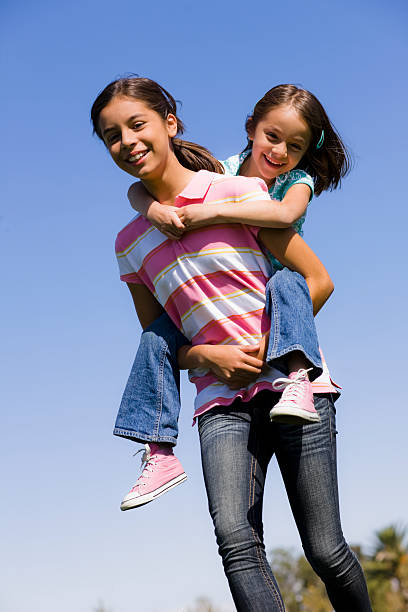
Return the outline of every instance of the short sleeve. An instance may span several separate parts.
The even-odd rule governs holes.
[[[251,151],[250,150],[246,150],[238,154],[234,155],[220,162],[224,168],[225,174],[228,176],[235,176],[239,175],[239,172],[242,165],[246,158],[250,155]]]
[[[124,282],[129,283],[144,284],[138,273],[133,270],[131,266],[126,257],[126,256],[120,258],[117,254],[117,258],[119,269],[120,279]]]
[[[282,198],[285,196],[289,188],[296,184],[305,184],[311,189],[311,194],[309,200],[309,204],[312,199],[314,195],[314,183],[313,179],[309,174],[302,170],[291,170],[289,174],[288,178],[284,187]]]
[[[120,250],[121,246],[120,235],[116,238],[115,247],[115,251],[119,269],[120,279],[124,282],[131,283],[144,284],[138,273],[134,269],[127,257],[126,252]]]
[[[222,164],[224,169],[225,175],[230,176],[234,176],[238,174],[239,168],[239,155],[234,155],[236,156],[232,156],[225,160],[221,161],[221,165]]]

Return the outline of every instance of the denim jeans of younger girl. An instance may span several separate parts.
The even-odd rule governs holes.
[[[177,441],[180,406],[179,383],[180,378],[177,360],[177,350],[190,342],[175,326],[167,314],[163,314],[142,333],[140,343],[128,381],[122,398],[113,433],[118,436],[127,437],[139,442],[165,442],[175,445]],[[302,351],[313,369],[309,376],[311,381],[322,373],[322,366],[313,314],[313,308],[308,287],[303,277],[297,273],[284,268],[273,273],[266,287],[266,309],[271,321],[271,329],[267,353],[267,362],[287,374],[286,357],[291,351]]]
[[[269,461],[276,456],[306,557],[325,585],[331,603],[336,612],[371,612],[364,575],[358,560],[345,541],[342,531],[339,512],[336,461],[336,439],[335,408],[330,394],[315,395],[315,407],[320,416],[320,422],[301,425],[289,425],[270,422],[269,413],[271,406],[278,398],[270,391],[261,391],[248,404],[236,399],[232,406],[214,408],[198,418],[203,471],[211,516],[213,520],[218,547],[237,612],[283,612],[285,608],[279,589],[266,556],[263,535],[262,510],[265,480]]]

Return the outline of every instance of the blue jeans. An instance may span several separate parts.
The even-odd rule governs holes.
[[[139,442],[165,442],[175,445],[177,441],[178,431],[178,420],[180,409],[180,375],[177,359],[178,348],[190,343],[173,323],[165,312],[148,327],[143,331],[137,353],[122,398],[113,433],[118,436],[130,438]]]
[[[279,589],[266,556],[263,537],[262,508],[265,479],[269,462],[275,453],[282,474],[290,504],[299,532],[306,557],[325,585],[330,600],[336,612],[367,612],[371,611],[364,575],[356,557],[344,540],[340,522],[337,484],[335,410],[330,394],[315,396],[315,406],[321,418],[320,422],[302,426],[270,423],[269,412],[276,399],[273,393],[262,391],[249,404],[236,400],[232,406],[215,408],[199,417],[198,422],[201,446],[202,464],[210,511],[213,521],[219,550],[232,595],[238,612],[282,612],[285,608]]]
[[[167,314],[163,314],[142,333],[139,348],[122,398],[113,433],[119,436],[131,438],[140,442],[166,442],[175,445],[177,441],[179,411],[180,413],[179,374],[177,362],[177,350],[190,342],[172,322]],[[287,369],[285,361],[288,354],[293,351],[302,351],[313,369],[309,376],[311,381],[322,373],[322,366],[313,314],[313,308],[307,284],[301,275],[286,268],[274,272],[266,287],[266,310],[271,319],[271,330],[267,354],[267,362],[285,373]]]
[[[266,302],[265,308],[271,320],[270,336],[267,353],[267,362],[287,374],[286,356],[292,351],[301,351],[309,362],[309,367],[313,368],[309,375],[309,379],[313,380],[322,374],[322,365],[316,328],[313,313],[313,306],[308,287],[304,278],[296,272],[285,268],[275,271],[268,282],[265,292]]]

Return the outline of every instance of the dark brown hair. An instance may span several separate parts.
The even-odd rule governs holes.
[[[351,157],[340,137],[332,124],[319,100],[310,92],[290,84],[283,84],[270,89],[256,104],[252,114],[248,117],[245,126],[247,132],[254,130],[258,122],[275,106],[290,104],[300,115],[311,129],[311,142],[306,152],[297,167],[306,171],[311,175],[315,182],[315,194],[318,195],[324,191],[336,189],[340,184],[342,179],[349,171],[351,167]],[[252,143],[248,138],[247,150],[252,149]],[[318,148],[322,134],[324,130],[324,137],[322,145]]]
[[[170,93],[153,80],[140,77],[126,77],[114,81],[107,85],[97,97],[92,106],[91,113],[91,120],[94,132],[103,140],[99,124],[99,117],[101,112],[114,97],[121,96],[137,99],[144,103],[152,110],[156,112],[165,120],[169,114],[175,115],[177,121],[178,135],[184,132],[184,124],[177,116],[177,103]],[[203,169],[219,173],[224,173],[223,165],[204,147],[178,138],[172,138],[172,144],[174,152],[179,162],[185,167],[191,170],[196,171]]]

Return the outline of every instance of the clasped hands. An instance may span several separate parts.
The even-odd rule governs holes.
[[[202,364],[214,374],[218,380],[232,389],[238,389],[246,387],[255,381],[266,367],[265,357],[269,333],[267,333],[257,345],[200,345]],[[182,207],[160,204],[152,200],[147,211],[147,219],[167,237],[172,240],[179,240],[185,232],[203,226],[218,223],[216,205],[192,204]]]
[[[185,232],[202,226],[209,225],[215,222],[216,206],[212,205],[193,204],[182,207],[160,204],[156,202],[152,202],[149,207],[147,214],[148,220],[162,233],[168,238],[174,240],[180,239]]]
[[[206,367],[217,377],[219,381],[225,384],[232,389],[239,389],[247,386],[255,381],[267,366],[265,360],[267,345],[269,337],[269,332],[262,337],[260,344],[254,345],[201,345],[200,349],[202,354],[203,364]]]

